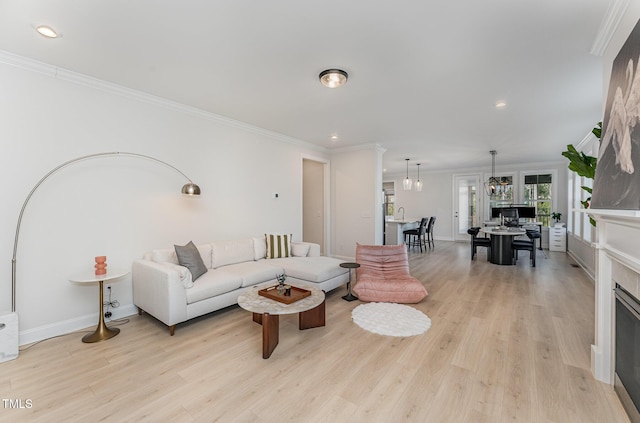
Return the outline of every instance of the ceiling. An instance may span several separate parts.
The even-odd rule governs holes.
[[[609,6],[609,0],[421,0],[367,0],[310,2],[297,0],[100,0],[0,0],[0,49],[204,110],[331,149],[378,144],[387,150],[382,163],[389,173],[403,173],[409,157],[413,173],[419,161],[421,171],[491,166],[490,150],[497,149],[496,165],[560,160],[567,143],[579,143],[602,116],[602,58],[590,52]],[[326,68],[341,68],[350,74],[347,85],[330,90],[319,83],[318,74]],[[34,27],[46,23],[63,35],[50,40],[36,33]],[[499,100],[508,103],[504,110],[494,107]]]

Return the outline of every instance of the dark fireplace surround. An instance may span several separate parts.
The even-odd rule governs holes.
[[[640,301],[616,282],[615,295],[615,359],[614,388],[620,399],[631,421],[635,423],[640,423]]]

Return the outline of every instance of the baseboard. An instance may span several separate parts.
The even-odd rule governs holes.
[[[583,261],[577,256],[570,251],[567,251],[567,253],[583,270],[592,280],[593,281],[595,281],[595,275],[591,273]]]
[[[67,334],[84,329],[91,330],[97,326],[99,319],[98,313],[92,313],[92,314],[79,317],[72,319],[30,329],[19,332],[19,344],[24,345],[58,336]],[[111,308],[112,316],[110,320],[119,319],[137,314],[137,307],[132,304],[115,308]],[[107,325],[110,323],[107,320]]]

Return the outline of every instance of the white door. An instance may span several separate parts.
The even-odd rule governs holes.
[[[469,236],[466,231],[471,227],[482,225],[479,219],[479,209],[480,211],[479,197],[482,192],[480,186],[480,174],[474,175],[458,175],[454,176],[454,191],[453,195],[454,201],[454,237],[456,241],[469,241]]]
[[[303,199],[302,209],[303,207],[302,219],[303,223],[302,240],[319,244],[322,255],[328,255],[327,242],[327,190],[327,171],[328,163],[317,161],[304,157],[302,161],[303,187],[302,195]]]

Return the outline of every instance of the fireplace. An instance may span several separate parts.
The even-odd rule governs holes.
[[[615,366],[614,387],[631,421],[635,423],[640,423],[640,302],[632,295],[618,284],[616,284],[615,293]]]
[[[640,343],[640,324],[635,313],[640,314],[640,308],[638,304],[640,296],[640,250],[637,243],[640,238],[640,210],[609,210],[588,209],[584,211],[597,220],[596,240],[592,245],[595,249],[595,342],[591,348],[591,366],[593,374],[596,379],[609,384],[616,390],[632,421],[640,422],[637,415],[640,404],[640,351],[637,347]],[[615,331],[622,331],[617,336]],[[617,351],[621,356],[616,356]]]

